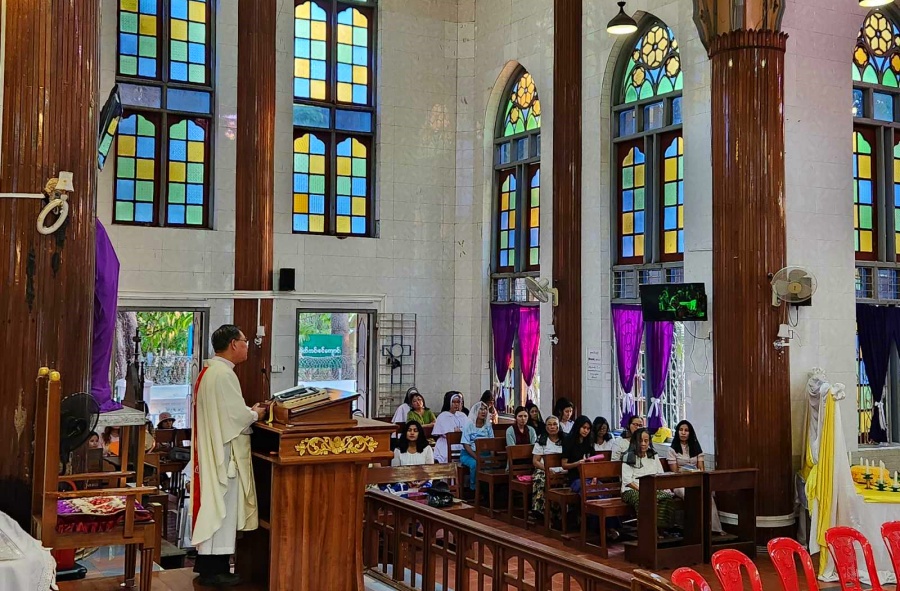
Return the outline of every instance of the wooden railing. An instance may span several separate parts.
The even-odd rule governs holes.
[[[366,492],[363,558],[367,574],[397,587],[425,591],[486,591],[497,589],[527,591],[550,591],[557,588],[566,591],[625,591],[631,589],[632,579],[631,575],[506,532],[494,531],[477,522],[376,490]]]

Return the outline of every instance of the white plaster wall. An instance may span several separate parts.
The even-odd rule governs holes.
[[[854,255],[852,201],[852,170],[851,57],[857,35],[866,13],[857,3],[840,0],[792,0],[787,5],[782,29],[789,34],[785,64],[785,134],[787,257],[788,264],[805,266],[817,276],[818,288],[811,307],[799,309],[798,339],[792,341],[790,355],[794,456],[802,454],[802,432],[806,411],[805,386],[809,369],[815,366],[823,367],[831,381],[846,383],[848,395],[841,407],[848,450],[857,448],[856,400]]]

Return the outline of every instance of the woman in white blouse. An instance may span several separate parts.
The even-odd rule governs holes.
[[[543,514],[544,508],[544,492],[546,480],[544,461],[545,455],[562,453],[562,435],[560,431],[559,420],[556,416],[549,416],[545,422],[545,431],[535,442],[533,450],[533,464],[535,468],[533,479],[532,502],[532,511],[538,514]]]
[[[567,398],[560,398],[557,402],[555,408],[555,416],[559,417],[560,427],[561,432],[565,435],[570,432],[574,424],[574,405]]]
[[[637,511],[639,503],[639,479],[647,475],[660,474],[664,471],[657,452],[653,449],[649,432],[642,428],[637,430],[632,434],[629,449],[623,458],[622,471],[622,500],[631,506]],[[661,490],[656,493],[658,507],[657,512],[657,529],[663,529],[673,526],[674,510],[674,495],[671,491]]]
[[[439,463],[449,463],[451,455],[446,436],[447,433],[462,431],[468,421],[468,416],[463,412],[464,404],[462,395],[458,392],[448,392],[449,398],[445,395],[444,407],[435,422],[432,432],[432,436],[437,438],[434,453],[435,461]],[[462,446],[457,444],[454,449],[458,449]]]
[[[408,421],[405,426],[401,434],[401,437],[394,452],[394,457],[391,463],[392,466],[411,466],[429,464],[434,464],[434,459],[433,452],[427,441],[424,431],[420,425],[415,421]]]
[[[684,420],[676,425],[675,436],[667,455],[667,460],[672,472],[705,470],[703,452],[691,422]],[[721,524],[717,508],[713,499],[711,509],[711,528],[714,533],[724,533]],[[674,491],[676,495],[683,498],[684,490],[680,488]]]
[[[594,451],[612,451],[614,444],[614,439],[610,431],[610,427],[606,418],[597,416],[594,420],[592,427],[595,436],[594,445]]]

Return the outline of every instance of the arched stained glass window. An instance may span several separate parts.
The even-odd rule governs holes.
[[[681,90],[683,86],[683,78],[677,41],[671,29],[660,23],[651,26],[637,41],[627,63],[623,76],[624,94],[624,103],[630,103]]]
[[[509,97],[506,101],[504,117],[502,128],[503,137],[507,137],[528,131],[536,130],[540,128],[541,105],[532,76],[526,72],[517,80],[510,90]]]
[[[351,3],[332,0],[294,0],[294,47],[293,116],[295,141],[293,231],[299,233],[351,236],[372,236],[376,234],[374,208],[374,149],[375,112],[373,60],[375,32],[375,0],[356,0]],[[322,183],[321,192],[297,191],[297,182],[308,177]],[[323,170],[314,172],[307,169],[305,155],[323,157]],[[323,149],[321,154],[308,152]]]
[[[213,5],[210,0],[118,0],[118,53],[116,78],[124,111],[116,148],[113,223],[184,227],[208,227],[212,179],[213,145],[211,133],[215,100],[213,93],[212,59],[214,46],[212,33]],[[146,180],[130,195],[133,156],[124,121],[134,120],[139,144],[154,146],[152,156],[139,157],[145,169],[152,166],[154,187],[150,192]],[[152,125],[153,136],[141,136],[140,129],[147,130]]]

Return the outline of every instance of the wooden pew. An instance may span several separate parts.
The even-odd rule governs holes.
[[[458,478],[457,468],[455,464],[425,464],[427,465],[392,467],[370,467],[367,472],[367,485],[374,485],[431,480],[433,482],[440,480],[447,482],[455,499],[461,499],[460,494],[461,487]],[[475,518],[475,508],[460,501],[442,509],[459,516],[469,518]]]
[[[604,558],[608,557],[605,520],[609,517],[619,517],[628,516],[633,513],[632,508],[621,499],[621,480],[622,462],[599,461],[582,464],[579,468],[581,481],[581,546],[587,548],[587,515],[596,515],[599,519],[599,534],[600,538],[599,555]]]
[[[488,487],[488,516],[493,517],[501,511],[495,505],[496,495],[496,487],[501,484],[506,484],[508,480],[507,471],[507,463],[506,442],[505,437],[476,439],[475,443],[476,458],[476,474],[475,507],[477,512],[481,507],[481,484],[485,483]]]
[[[758,469],[732,469],[728,470],[716,470],[703,473],[704,483],[704,504],[707,509],[704,515],[703,525],[704,543],[704,562],[709,562],[713,553],[719,550],[729,548],[738,550],[752,558],[756,558],[756,524],[757,514],[756,505],[757,497],[756,493],[758,473]],[[738,523],[734,526],[729,526],[727,536],[719,536],[711,532],[711,509],[714,492],[729,493],[737,510]]]
[[[568,521],[567,517],[569,506],[576,505],[581,501],[578,494],[572,491],[568,484],[566,471],[555,473],[552,469],[561,467],[562,454],[545,454],[543,457],[545,466],[546,480],[544,497],[545,501],[544,520],[545,535],[561,538],[564,535],[568,534]],[[552,504],[559,504],[561,516],[561,531],[552,530],[551,514]]]
[[[530,476],[534,474],[533,457],[533,444],[507,446],[507,454],[509,463],[508,480],[508,490],[507,521],[512,524],[514,519],[518,519],[515,514],[515,494],[521,495],[522,501],[522,509],[521,518],[523,527],[527,529],[529,522],[530,501],[532,489],[532,482],[530,478],[525,481],[518,480],[520,476]]]

